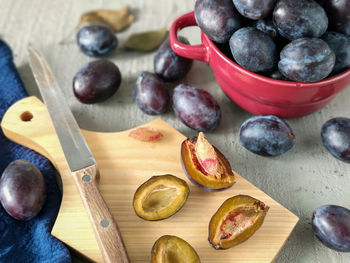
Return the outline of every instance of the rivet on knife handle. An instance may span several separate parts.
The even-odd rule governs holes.
[[[54,127],[67,162],[88,215],[94,231],[96,239],[104,259],[108,263],[125,263],[129,262],[124,244],[117,225],[97,187],[97,180],[98,172],[96,162],[86,142],[59,86],[49,66],[41,52],[32,46],[29,46],[28,50],[29,54],[29,61],[35,78]]]
[[[81,195],[81,197],[92,224],[99,247],[106,263],[125,263],[129,262],[125,247],[120,234],[118,227],[109,211],[107,206],[99,192],[96,183],[96,178],[98,175],[97,167],[94,165],[92,166],[78,171],[72,172],[73,177]]]

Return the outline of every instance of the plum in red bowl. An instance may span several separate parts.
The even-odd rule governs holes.
[[[217,45],[202,32],[201,35],[202,43],[199,45],[187,45],[178,41],[177,36],[178,31],[186,27],[197,25],[193,11],[180,17],[173,22],[170,31],[170,43],[173,50],[179,55],[188,58],[205,62],[209,64],[213,70],[216,80],[222,89],[232,101],[245,110],[256,115],[274,115],[282,117],[297,117],[306,115],[314,112],[320,109],[330,102],[335,96],[338,93],[350,85],[350,68],[340,74],[315,82],[302,82],[278,80],[266,77],[252,72],[244,68],[237,64],[220,50]]]

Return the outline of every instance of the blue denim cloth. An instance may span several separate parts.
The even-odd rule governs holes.
[[[8,164],[17,159],[24,159],[29,161],[39,168],[45,178],[46,186],[46,201],[40,213],[35,217],[28,221],[18,221],[9,216],[0,204],[0,263],[46,263],[53,262],[57,263],[66,262],[71,262],[69,251],[61,242],[50,234],[52,227],[58,212],[61,200],[61,195],[56,180],[53,166],[47,159],[31,150],[7,140],[0,129],[0,176]],[[20,99],[28,96],[19,75],[13,63],[12,52],[5,42],[0,40],[0,122],[9,106]]]

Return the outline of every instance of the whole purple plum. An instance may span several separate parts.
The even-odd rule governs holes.
[[[121,83],[121,74],[118,66],[109,60],[101,59],[89,63],[80,68],[73,78],[73,90],[74,94],[79,101],[86,104],[92,104],[102,102],[109,98],[118,90]]]
[[[234,33],[230,39],[229,43],[233,57],[238,64],[247,69],[254,72],[264,72],[273,70],[275,68],[277,60],[277,51],[276,46],[274,42],[270,36],[255,28],[251,27],[246,27],[238,30]]]
[[[164,81],[154,74],[149,72],[142,72],[137,79],[134,91],[134,98],[137,105],[141,110],[147,114],[152,115],[157,115],[165,112],[169,104],[170,96]]]
[[[321,129],[321,136],[322,142],[325,147],[329,152],[331,154],[338,159],[344,162],[350,163],[350,119],[342,117],[337,117],[331,119],[324,123]]]
[[[316,1],[312,0],[279,0],[277,3],[273,12],[273,23],[277,26],[279,33],[284,37],[293,40],[304,37],[319,37],[326,32],[328,25],[328,18],[324,10]]]
[[[206,34],[208,37],[216,42],[221,43],[227,42],[231,36],[241,25],[241,18],[234,5],[231,0],[197,0],[195,4],[194,12],[196,21],[202,32]]]
[[[339,206],[335,205],[325,205],[318,208],[314,213],[312,219],[312,227],[314,235],[326,246],[334,250],[342,252],[350,252],[350,210],[344,207]]]
[[[215,129],[219,125],[221,117],[221,112],[220,107],[213,96],[205,90],[184,84],[180,84],[174,89],[173,98],[173,108],[176,115],[184,124],[193,129],[199,131],[211,131]]]
[[[317,38],[301,38],[293,41],[283,48],[280,54],[280,60],[278,64],[279,71],[287,78],[291,80],[305,82],[315,82],[321,80],[329,75],[333,69],[335,62],[335,54],[327,44],[325,41]]]
[[[335,30],[348,36],[350,36],[350,1],[348,0],[325,0],[323,4],[328,14],[330,20],[330,24],[333,28]]]
[[[89,56],[93,57],[97,57],[107,55],[115,50],[118,44],[118,40],[112,31],[108,27],[101,25],[88,25],[83,27],[78,31],[77,36],[77,41],[78,45],[83,53]]]
[[[45,201],[46,195],[46,188],[44,179],[39,169],[29,162],[24,160],[15,160],[7,166],[2,175],[0,182],[0,202],[9,215],[18,220],[29,220],[37,215],[40,211]]]
[[[240,144],[248,150],[256,154],[264,156],[277,156],[283,154],[291,149],[294,145],[296,140],[293,132],[289,125],[284,121],[276,116],[270,115],[266,115],[264,116],[255,116],[250,118],[244,122],[241,126],[239,130],[239,138]]]
[[[334,52],[336,57],[335,65],[333,69],[332,73],[336,74],[341,72],[349,68],[350,68],[350,37],[347,36],[343,34],[335,32],[326,32],[322,37],[322,38],[329,46]]]
[[[250,19],[257,20],[265,17],[269,15],[272,11],[274,7],[276,0],[233,0],[233,2],[238,12],[243,16]]]
[[[170,45],[169,39],[166,39],[164,43],[159,47],[154,58],[154,72],[164,80],[172,82],[172,81],[176,81],[180,80],[185,77],[190,70],[192,66],[193,62],[191,59],[185,58],[178,55],[173,51]],[[184,37],[178,36],[179,41],[185,44],[189,44],[188,40]]]

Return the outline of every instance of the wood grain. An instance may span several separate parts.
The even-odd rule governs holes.
[[[129,263],[129,261],[125,246],[122,239],[118,226],[113,217],[105,202],[98,189],[97,182],[99,177],[99,173],[96,165],[95,165],[76,171],[72,172],[72,174],[80,196],[91,223],[102,257],[106,263]]]
[[[186,138],[180,133],[159,118],[145,125],[157,129],[163,133],[164,137],[159,141],[153,143],[141,142],[127,136],[129,131],[114,133],[101,133],[82,130],[92,152],[96,158],[101,175],[99,185],[99,189],[114,217],[119,225],[131,262],[148,262],[151,248],[154,242],[161,236],[167,234],[176,235],[184,239],[192,245],[198,253],[203,263],[208,262],[271,262],[280,250],[298,221],[296,216],[246,180],[242,176],[237,176],[237,182],[232,188],[222,192],[210,193],[194,186],[187,180],[181,168],[179,152],[181,142]],[[69,170],[45,107],[36,97],[30,97],[22,100],[12,106],[3,118],[2,127],[5,135],[19,143],[31,148],[48,157],[59,171],[63,182],[63,195],[62,204],[52,234],[92,260],[99,262],[103,261],[88,218]],[[262,226],[249,240],[231,249],[217,251],[210,247],[207,240],[209,220],[224,200],[238,194],[247,194],[264,202],[270,209]],[[157,222],[144,221],[136,216],[132,207],[132,198],[137,187],[152,176],[169,173],[188,181],[190,188],[190,196],[184,207],[176,214],[168,219]],[[34,117],[29,121],[25,122],[21,120],[20,115],[26,111],[30,111]]]

